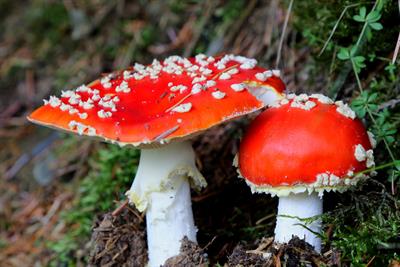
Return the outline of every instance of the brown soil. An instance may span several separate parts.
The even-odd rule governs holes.
[[[134,266],[143,267],[147,262],[147,248],[143,219],[139,216],[137,211],[131,208],[124,208],[118,215],[114,216],[110,213],[105,214],[93,230],[92,240],[93,246],[90,256],[88,266],[123,266],[130,267]]]
[[[180,254],[174,257],[169,258],[162,267],[203,267],[208,266],[208,261],[207,256],[203,249],[201,248],[195,243],[191,241],[185,236],[181,242],[182,242],[180,250]]]
[[[295,236],[288,244],[279,244],[273,243],[273,238],[265,238],[253,245],[247,246],[240,244],[236,246],[232,253],[228,258],[228,266],[284,266],[288,267],[307,266],[319,266],[324,265],[333,266],[331,258],[334,253],[328,253],[325,257],[315,251],[312,246]]]

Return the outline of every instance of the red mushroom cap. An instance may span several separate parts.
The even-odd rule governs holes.
[[[199,55],[194,58],[187,59],[176,56],[172,56],[161,62],[154,60],[152,64],[148,66],[137,64],[127,70],[115,72],[93,82],[87,86],[83,85],[74,91],[64,91],[60,99],[51,95],[50,100],[45,100],[45,104],[33,112],[28,118],[32,122],[51,127],[90,136],[96,136],[111,142],[141,146],[152,143],[162,143],[166,141],[191,135],[225,121],[260,109],[266,106],[248,91],[255,86],[267,91],[273,90],[278,96],[286,89],[277,72],[269,71],[255,65],[258,61],[239,56],[227,55],[223,57],[216,58]]]
[[[341,101],[335,103],[327,97],[315,94],[310,97],[303,94],[298,96],[290,95],[279,104],[261,113],[250,125],[241,142],[239,153],[239,165],[240,173],[252,187],[253,191],[261,191],[279,195],[286,195],[292,192],[335,190],[341,191],[360,180],[358,176],[353,177],[354,173],[361,171],[374,165],[373,156],[369,135],[360,120],[356,119],[353,111]]]

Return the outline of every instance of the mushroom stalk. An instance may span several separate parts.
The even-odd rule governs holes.
[[[294,235],[305,239],[305,241],[312,245],[316,251],[321,252],[321,241],[319,237],[311,232],[320,233],[321,229],[321,221],[318,219],[309,224],[301,220],[312,217],[317,216],[322,214],[322,199],[314,192],[310,194],[308,192],[295,194],[292,193],[287,196],[279,198],[278,211],[275,233],[275,241],[279,243],[286,243],[290,241]],[[305,225],[309,229],[304,228]]]
[[[160,148],[148,149],[142,149],[140,159],[138,170],[134,181],[128,194],[129,200],[135,204],[139,211],[146,211],[147,233],[149,260],[149,266],[160,266],[169,258],[178,254],[183,237],[187,236],[189,240],[196,242],[196,236],[197,228],[195,227],[191,205],[190,188],[188,178],[191,177],[195,187],[201,187],[205,185],[205,180],[195,166],[195,155],[190,142],[181,142],[179,143],[172,143]]]

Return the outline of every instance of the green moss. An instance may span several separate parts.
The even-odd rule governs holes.
[[[334,226],[333,234],[331,239],[333,247],[340,249],[342,253],[342,261],[350,263],[353,266],[364,266],[374,257],[374,266],[387,266],[390,260],[399,256],[397,251],[400,244],[400,238],[399,234],[400,228],[400,211],[396,208],[400,203],[400,201],[385,191],[382,184],[375,182],[371,182],[364,187],[365,191],[372,191],[368,193],[355,192],[344,197],[343,203],[349,203],[340,205],[335,210],[331,212],[324,218],[325,222]],[[381,192],[375,192],[376,188],[383,189]]]

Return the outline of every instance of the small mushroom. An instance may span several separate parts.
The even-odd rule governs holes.
[[[42,125],[83,135],[97,137],[105,141],[122,145],[131,145],[142,149],[137,173],[131,188],[127,193],[130,203],[134,203],[140,211],[146,211],[147,231],[149,258],[149,266],[160,266],[166,259],[179,253],[180,242],[186,235],[190,241],[196,241],[196,233],[191,206],[189,179],[193,187],[197,189],[206,186],[206,181],[195,166],[195,156],[189,138],[213,126],[255,111],[282,97],[284,85],[279,77],[273,77],[261,82],[254,78],[255,73],[267,71],[257,65],[254,59],[231,55],[216,58],[199,55],[189,59],[176,56],[169,57],[162,62],[155,60],[148,66],[137,64],[127,70],[113,73],[69,93],[59,98],[53,97],[29,116],[28,120]],[[248,90],[232,90],[232,84],[243,84]],[[265,103],[257,98],[267,95],[269,100]],[[224,75],[225,80],[218,78],[225,73],[229,73],[229,78]],[[256,98],[252,92],[258,93]],[[72,96],[75,101],[69,101]]]
[[[353,175],[374,165],[372,147],[368,134],[360,120],[354,117],[353,111],[341,101],[336,103],[324,96],[316,94],[309,96],[303,94],[298,96],[290,95],[259,115],[250,125],[241,142],[237,161],[240,174],[251,188],[253,192],[270,194],[279,197],[278,213],[275,231],[275,240],[279,243],[287,243],[294,235],[303,238],[319,252],[321,248],[321,240],[310,231],[300,225],[305,223],[297,218],[315,217],[322,214],[322,196],[324,191],[337,191],[342,192],[355,185],[361,179],[366,178],[365,174]],[[318,234],[321,230],[321,221],[317,220],[306,226]]]

